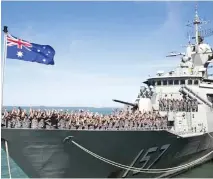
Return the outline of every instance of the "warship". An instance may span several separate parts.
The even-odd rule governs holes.
[[[213,158],[213,81],[208,73],[208,69],[213,59],[213,50],[203,39],[213,32],[212,31],[204,32],[199,29],[200,25],[205,23],[200,19],[196,9],[195,18],[191,24],[194,28],[194,37],[190,37],[190,43],[186,44],[186,53],[172,53],[167,57],[180,56],[180,64],[173,70],[169,72],[158,71],[156,75],[147,79],[140,91],[135,103],[131,103],[119,100],[113,101],[125,104],[125,110],[142,111],[159,111],[161,116],[167,116],[167,127],[161,128],[137,128],[117,130],[112,129],[104,130],[63,130],[57,129],[53,130],[19,129],[14,128],[10,129],[4,128],[1,129],[1,137],[2,147],[6,152],[8,157],[11,157],[20,168],[31,178],[120,178],[165,177],[185,170],[190,167],[198,165]],[[163,111],[160,102],[162,98],[166,99],[185,100],[189,101],[193,100],[197,102],[197,110],[190,110],[180,111],[168,106]],[[10,171],[9,164],[7,169]]]

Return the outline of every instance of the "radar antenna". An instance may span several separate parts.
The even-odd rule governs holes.
[[[195,17],[193,22],[188,22],[186,26],[190,27],[194,26],[195,36],[193,35],[194,33],[192,31],[187,33],[187,37],[190,38],[195,39],[196,45],[197,45],[201,42],[203,41],[204,37],[208,37],[212,35],[213,35],[213,29],[211,28],[212,29],[199,30],[200,26],[206,24],[207,24],[211,21],[207,21],[199,18],[198,14],[198,10],[197,5],[196,3],[195,13]],[[189,42],[190,44],[190,39]]]
[[[184,53],[176,52],[170,52],[170,54],[165,57],[172,57],[181,56],[185,56],[185,54]]]

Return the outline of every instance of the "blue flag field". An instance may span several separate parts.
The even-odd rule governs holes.
[[[47,65],[52,65],[56,64],[54,62],[55,50],[49,45],[43,45],[32,43],[30,43],[24,40],[19,39],[9,34],[7,34],[7,58],[13,59],[26,61],[31,62],[35,62]]]

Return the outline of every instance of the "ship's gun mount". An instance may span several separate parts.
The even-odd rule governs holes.
[[[133,107],[130,109],[133,111],[139,110],[140,111],[152,111],[153,108],[152,107],[151,99],[149,98],[141,98],[139,99],[138,100],[137,98],[136,103],[131,103],[123,101],[113,99],[114,102],[116,102],[124,104],[128,106],[129,106]]]
[[[119,100],[113,99],[114,102],[116,102],[124,104],[128,106],[131,106],[132,108],[132,110],[137,110],[138,108],[138,104],[136,104],[132,103]]]

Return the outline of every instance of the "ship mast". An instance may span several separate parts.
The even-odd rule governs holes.
[[[195,14],[194,21],[190,23],[189,21],[187,25],[187,26],[192,27],[193,24],[194,26],[195,37],[192,36],[192,39],[195,39],[195,44],[196,46],[199,45],[200,41],[202,37],[207,37],[212,35],[213,34],[213,30],[212,29],[201,31],[199,31],[199,26],[203,24],[208,24],[208,21],[203,20],[199,18],[198,13],[198,9],[196,4],[195,10]],[[189,38],[191,37],[189,33],[188,35],[188,39]],[[190,40],[189,39],[189,44],[190,44]]]
[[[195,27],[195,40],[197,46],[199,43],[199,31],[198,27],[201,23],[201,22],[198,15],[197,5],[196,4],[195,13],[195,18],[193,23]]]

